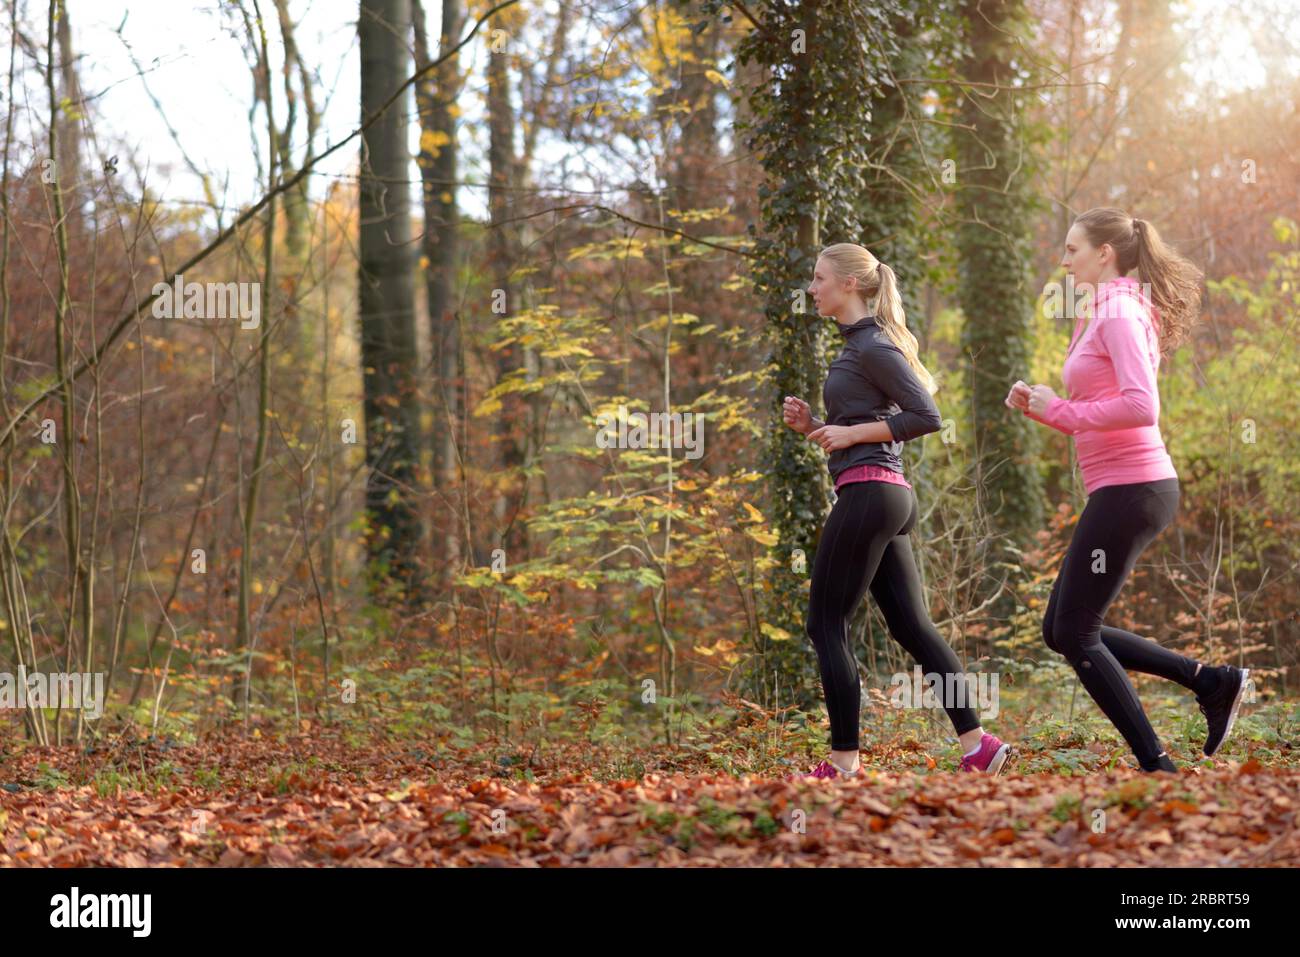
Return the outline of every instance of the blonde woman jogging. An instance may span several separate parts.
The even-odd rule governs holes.
[[[970,687],[958,658],[933,625],[925,603],[910,540],[919,507],[900,460],[901,444],[940,429],[941,419],[932,397],[935,381],[919,360],[916,337],[907,329],[893,271],[860,245],[842,242],[822,249],[809,290],[819,314],[835,318],[844,346],[830,366],[823,390],[826,422],[813,418],[808,402],[790,395],[784,398],[784,422],[829,452],[828,467],[838,495],[820,535],[813,567],[806,629],[816,650],[831,729],[830,754],[808,777],[841,778],[858,774],[860,682],[848,625],[868,586],[894,638],[929,674],[938,676],[936,691]],[[983,730],[974,710],[963,701],[943,701],[963,752],[960,771],[1001,773],[1015,749]]]

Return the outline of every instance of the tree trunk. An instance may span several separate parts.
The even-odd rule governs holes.
[[[1016,73],[1009,61],[1020,58],[1016,38],[1022,35],[1022,0],[992,3],[987,0],[969,0],[963,9],[971,55],[962,66],[963,77],[973,83],[1004,85],[1001,90],[986,86],[963,89],[957,120],[971,132],[957,132],[957,205],[962,217],[956,240],[960,257],[959,298],[965,319],[962,340],[970,397],[970,424],[980,508],[988,523],[989,541],[1002,534],[1023,547],[1043,523],[1043,490],[1038,471],[1039,425],[1018,414],[1009,414],[1003,401],[1012,383],[1028,374],[1036,293],[1028,281],[1031,256],[1031,219],[1034,206],[1030,192],[1032,164],[1017,91],[1011,89]],[[1015,559],[1011,556],[988,554],[983,564]],[[991,577],[985,587],[995,587]]]
[[[723,187],[713,182],[722,166],[719,142],[718,115],[714,100],[718,86],[705,73],[717,67],[717,55],[722,29],[721,21],[713,18],[708,27],[698,33],[686,33],[676,66],[680,78],[658,97],[658,105],[664,109],[664,138],[669,151],[665,166],[669,206],[681,211],[729,206]],[[692,335],[688,326],[681,352],[673,360],[684,388],[680,404],[687,409],[699,396],[711,388],[710,366],[715,354],[708,337]],[[686,311],[693,311],[716,295],[719,261],[716,255],[681,258],[674,271],[679,279]],[[696,463],[707,475],[727,467],[719,458],[705,455]],[[689,113],[668,109],[676,105],[689,106]]]
[[[461,458],[467,452],[460,426],[466,406],[456,279],[459,216],[456,198],[457,151],[455,119],[450,109],[461,87],[457,56],[452,56],[415,87],[421,135],[418,162],[422,183],[424,230],[422,245],[434,384],[432,438],[435,534],[440,528],[442,537],[434,543],[434,560],[447,576],[460,564],[463,497]],[[458,39],[462,17],[458,0],[443,0],[439,49],[448,50]],[[431,62],[422,0],[413,0],[414,41],[417,70]]]
[[[489,208],[490,226],[487,239],[487,266],[492,285],[487,306],[496,322],[517,312],[516,292],[511,282],[518,255],[515,226],[507,221],[512,215],[512,202],[518,181],[518,165],[514,137],[516,122],[510,99],[508,64],[510,42],[517,42],[517,35],[508,29],[513,22],[506,10],[492,18],[488,59],[489,168]],[[494,500],[496,535],[487,543],[482,561],[476,558],[475,565],[488,562],[495,547],[504,548],[507,562],[524,560],[523,525],[515,516],[523,498],[516,485],[523,482],[517,474],[524,461],[524,447],[520,440],[525,428],[524,407],[517,394],[508,394],[501,397],[502,407],[494,421],[494,435],[498,450],[499,480],[504,484]],[[498,350],[497,384],[524,369],[517,343]]]
[[[407,599],[417,598],[421,527],[416,501],[416,484],[420,445],[416,382],[418,363],[415,332],[411,226],[405,112],[401,98],[363,135],[360,162],[359,313],[364,389],[367,476],[367,552],[372,563],[370,587],[378,598],[385,576],[396,582]],[[361,0],[359,23],[361,62],[361,111],[363,121],[378,111],[408,75],[409,0]]]

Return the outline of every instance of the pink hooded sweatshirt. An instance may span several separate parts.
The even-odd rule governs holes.
[[[1160,362],[1157,333],[1152,317],[1159,315],[1134,277],[1118,277],[1098,285],[1093,304],[1093,320],[1080,336],[1087,314],[1079,316],[1063,368],[1063,380],[1072,398],[1051,399],[1041,417],[1024,409],[1023,414],[1073,437],[1087,494],[1103,486],[1178,478],[1158,427],[1159,405],[1157,374]]]

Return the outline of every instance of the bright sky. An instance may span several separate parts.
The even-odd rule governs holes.
[[[1267,81],[1267,71],[1254,46],[1253,33],[1261,27],[1272,29],[1267,18],[1254,9],[1250,0],[1174,0],[1171,6],[1180,38],[1191,34],[1188,62],[1183,67],[1199,85],[1224,92],[1261,88]],[[1289,0],[1295,7],[1292,14],[1300,14],[1300,0]],[[1300,64],[1293,60],[1290,65],[1292,72],[1300,70]]]
[[[118,138],[114,145],[100,141],[103,152],[130,154],[149,167],[149,180],[168,202],[202,201],[203,194],[144,87],[153,92],[193,163],[213,176],[219,200],[232,207],[259,197],[265,188],[258,180],[255,151],[265,152],[265,118],[258,113],[254,146],[248,114],[252,83],[244,46],[242,20],[213,0],[182,3],[172,0],[68,0],[84,94],[101,94],[95,106],[99,135]],[[297,23],[296,38],[308,70],[317,70],[316,103],[322,114],[317,153],[346,136],[359,124],[359,61],[356,32],[357,0],[290,0],[290,10]],[[312,181],[312,194],[322,196],[329,177],[354,174],[359,145],[355,140],[319,165]],[[286,116],[280,69],[282,53],[272,0],[259,0],[268,22],[278,122]],[[482,76],[480,33],[461,53],[461,65]],[[462,188],[457,196],[468,214],[483,212],[483,190]],[[435,51],[441,3],[425,0]],[[476,170],[462,158],[461,179],[481,179]],[[303,156],[305,128],[301,122],[294,155]],[[132,63],[122,37],[146,72],[142,80]],[[410,124],[411,153],[418,147],[418,127]],[[464,106],[471,117],[480,108],[469,95]],[[43,45],[46,25],[42,15],[37,36]],[[472,123],[462,136],[473,138]],[[412,162],[411,179],[419,178]],[[44,111],[43,102],[30,105]]]

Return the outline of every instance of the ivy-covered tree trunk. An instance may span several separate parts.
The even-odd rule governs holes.
[[[804,636],[809,579],[828,488],[823,458],[806,438],[784,426],[780,413],[784,394],[799,396],[818,409],[827,338],[805,294],[819,247],[823,181],[819,160],[831,140],[825,124],[805,124],[815,116],[819,22],[825,17],[818,0],[811,0],[787,10],[770,3],[762,4],[762,22],[774,37],[755,31],[742,46],[741,60],[754,56],[766,67],[765,85],[751,92],[754,124],[748,147],[764,154],[765,183],[758,190],[762,220],[752,272],[756,290],[764,305],[769,371],[766,417],[773,422],[764,460],[768,463],[766,511],[778,536],[776,566],[760,617],[772,629],[753,637],[759,651],[749,677],[748,693],[767,705],[793,700],[804,707],[812,703],[817,673]],[[796,29],[806,31],[798,40],[790,38]]]
[[[1035,135],[1024,119],[1031,94],[1025,91],[1023,45],[1016,40],[1028,35],[1022,0],[968,0],[962,7],[969,54],[961,65],[965,85],[955,112],[956,204],[960,219],[956,239],[960,259],[958,295],[964,318],[962,345],[970,399],[970,449],[981,513],[986,517],[988,536],[981,566],[990,570],[979,590],[985,598],[1003,577],[994,571],[1003,561],[1014,561],[1014,553],[1004,553],[996,543],[1028,544],[1043,521],[1043,488],[1038,469],[1040,426],[1004,405],[1006,394],[1016,378],[1028,379],[1036,289],[1029,280],[1031,217],[1037,207],[1031,191],[1033,171],[1030,148]],[[994,605],[994,614],[1005,614],[1008,609]]]
[[[747,7],[757,24],[737,48],[738,63],[754,60],[762,69],[762,82],[748,94],[752,119],[738,127],[766,172],[758,193],[762,221],[756,229],[752,277],[764,308],[767,350],[767,418],[772,424],[763,457],[767,479],[767,513],[777,537],[777,570],[769,580],[746,691],[766,704],[791,703],[807,708],[821,699],[817,662],[806,633],[810,577],[818,538],[829,501],[830,486],[824,452],[784,425],[781,405],[786,394],[806,399],[820,418],[822,389],[834,334],[829,320],[818,316],[806,293],[820,249],[831,242],[863,242],[863,171],[869,167],[871,95],[887,73],[888,37],[902,4],[849,5],[811,0],[796,4],[767,0]]]
[[[880,42],[888,58],[886,79],[875,89],[867,128],[871,163],[862,169],[863,186],[857,193],[857,214],[861,227],[859,242],[895,271],[908,328],[916,335],[923,353],[927,347],[929,332],[921,295],[927,281],[936,281],[938,266],[928,265],[924,255],[935,245],[933,224],[917,201],[917,190],[925,188],[933,174],[927,168],[926,155],[941,155],[945,138],[928,122],[922,102],[923,86],[914,80],[950,68],[954,55],[955,21],[951,9],[932,0],[907,0],[882,29],[877,28],[867,39]],[[918,441],[903,444],[902,457],[906,474],[924,504],[931,491],[928,462]],[[896,649],[887,630],[867,631],[877,655],[885,659]],[[922,516],[912,534],[917,542],[929,540],[928,523]],[[941,390],[935,400],[946,419],[950,413]],[[870,603],[862,602],[858,618],[870,615]],[[915,556],[923,568],[924,552],[918,548]],[[946,377],[931,365],[942,386]]]

